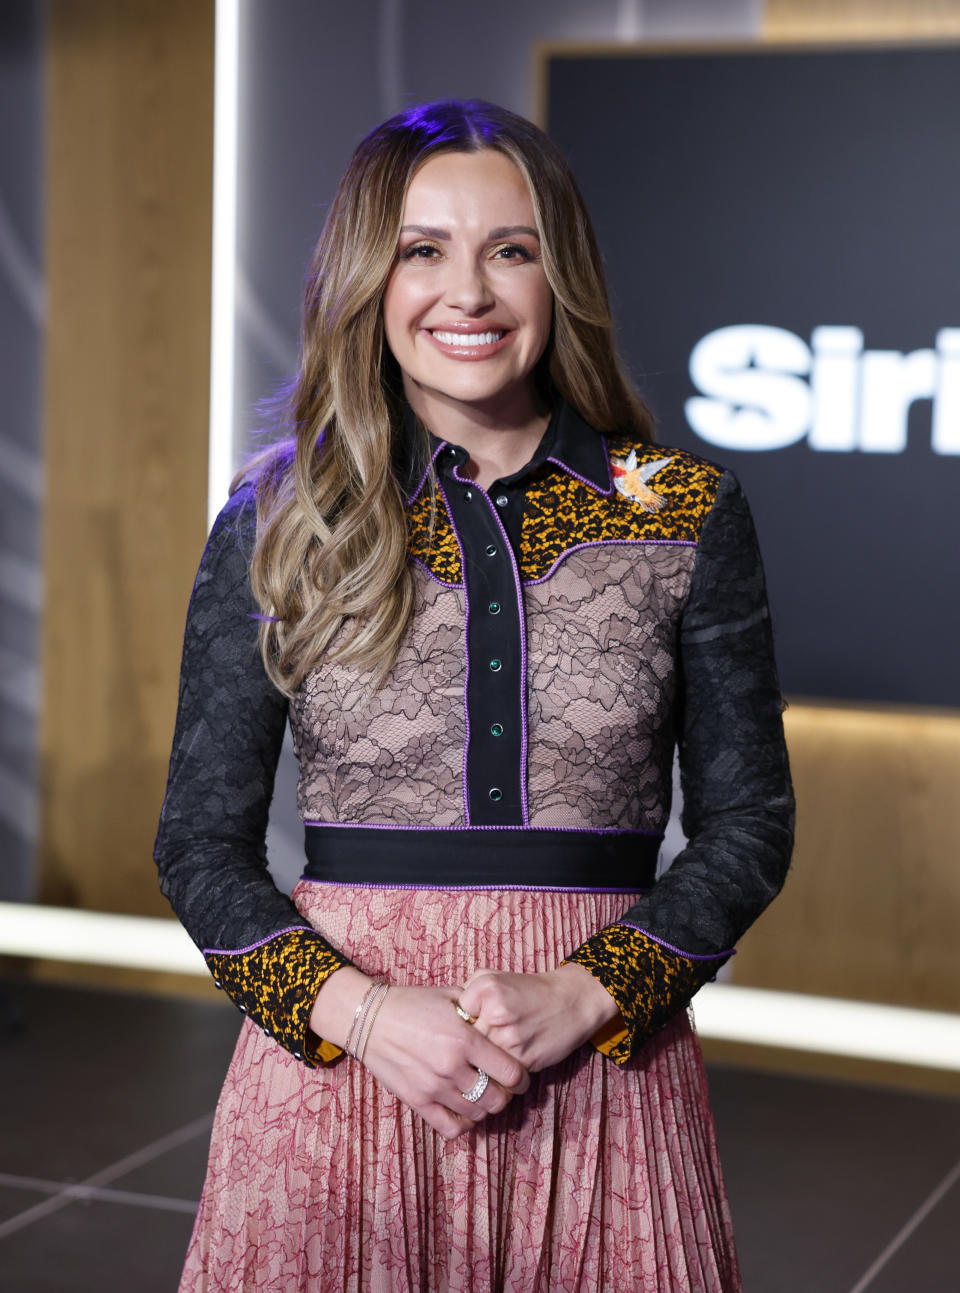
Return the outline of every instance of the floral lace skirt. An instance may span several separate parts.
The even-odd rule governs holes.
[[[445,1141],[348,1056],[313,1071],[295,1060],[246,1020],[217,1107],[206,1180],[180,1289],[181,1293],[495,1293],[642,1293],[734,1293],[740,1281],[699,1048],[685,1014],[680,1014],[622,1068],[586,1045],[558,1065],[532,1076],[530,1091],[455,1141]],[[546,970],[636,900],[629,895],[542,891],[466,891],[299,883],[293,899],[305,917],[367,973],[405,984],[461,983],[477,969]]]

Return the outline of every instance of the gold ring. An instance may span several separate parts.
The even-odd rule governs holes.
[[[466,1012],[458,1001],[453,1003],[458,1016],[470,1025],[476,1024],[477,1018]]]

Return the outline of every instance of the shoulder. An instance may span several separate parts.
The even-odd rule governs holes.
[[[625,521],[651,539],[697,542],[706,521],[724,488],[724,482],[734,479],[721,466],[683,449],[649,443],[630,433],[605,435],[610,464],[611,488],[608,506],[622,515]]]

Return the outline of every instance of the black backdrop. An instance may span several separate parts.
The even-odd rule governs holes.
[[[735,470],[751,498],[767,565],[783,686],[790,695],[960,706],[960,542],[960,47],[933,47],[551,55],[548,64],[547,128],[570,158],[595,221],[608,270],[622,352],[660,420],[660,442],[686,447]],[[816,328],[836,327],[853,358],[821,365],[816,380],[802,370]],[[937,394],[937,451],[934,447],[934,399],[918,398],[909,407],[906,435],[898,437],[897,386],[905,381]],[[700,339],[725,328],[741,329],[713,339],[696,387],[688,369],[691,353]],[[866,352],[928,352],[916,358],[858,356],[856,328]],[[691,421],[720,426],[712,441],[692,429]],[[837,349],[837,335],[817,334],[820,349]],[[742,448],[766,440],[782,447]]]

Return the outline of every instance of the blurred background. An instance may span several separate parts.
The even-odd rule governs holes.
[[[42,1123],[56,1094],[36,1073],[62,1064],[64,1017],[84,1007],[104,1030],[122,1016],[126,1035],[112,1035],[111,1073],[145,1047],[180,1101],[138,1138],[134,1083],[128,1133],[40,1169],[13,1133],[0,1172],[2,1289],[87,1288],[80,1273],[56,1286],[34,1268],[42,1226],[84,1204],[91,1235],[100,1174],[150,1142],[160,1162],[184,1153],[183,1175],[139,1192],[169,1202],[171,1271],[198,1188],[201,1138],[237,1023],[176,939],[150,860],[173,726],[183,613],[207,529],[241,455],[271,431],[264,403],[295,368],[302,275],[340,174],[357,140],[380,119],[416,101],[444,96],[488,98],[541,122],[569,153],[599,228],[626,362],[659,416],[661,438],[733,466],[748,488],[767,561],[799,807],[796,863],[783,895],[744,940],[722,988],[759,990],[700,1022],[738,1222],[758,1289],[937,1289],[948,1259],[915,1283],[892,1282],[948,1247],[960,1206],[960,689],[957,498],[960,494],[960,277],[955,242],[960,213],[960,0],[491,0],[479,7],[420,0],[7,0],[0,8],[0,354],[0,928],[0,1066],[10,1059],[7,1107],[30,1105]],[[778,1144],[810,1199],[828,1162],[871,1219],[855,1239],[841,1235],[835,1194],[781,1235],[757,1182]],[[281,765],[269,844],[278,883],[296,879],[302,848],[289,750]],[[105,1274],[92,1258],[89,1288],[165,1288],[134,1265]],[[864,1150],[897,1122],[903,1138],[875,1159]],[[91,1096],[90,1123],[110,1123],[114,1097]],[[831,1003],[895,1008],[888,1014],[830,1014]],[[142,918],[142,924],[83,924],[87,913]],[[793,1247],[778,1262],[771,1232]]]

